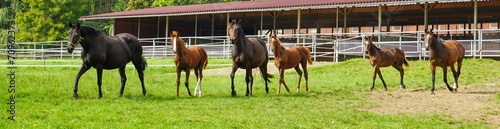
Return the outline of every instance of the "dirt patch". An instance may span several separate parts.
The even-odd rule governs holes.
[[[203,75],[227,75],[229,76],[231,72],[232,67],[229,67],[225,68],[211,69],[203,70]],[[268,69],[268,73],[273,74],[277,74],[278,72],[278,70],[274,64],[275,63],[269,63],[267,67]],[[323,66],[321,65],[335,64],[332,62],[313,62],[313,65],[308,65],[308,68],[312,67]],[[243,69],[238,69],[236,73],[236,75],[243,75],[245,74],[245,70]],[[253,76],[260,75],[258,68],[252,70]],[[291,69],[286,70],[288,71],[295,71],[293,68]]]
[[[437,114],[448,118],[459,119],[464,119],[476,122],[483,122],[494,128],[500,128],[500,105],[490,100],[496,93],[500,92],[500,86],[496,85],[490,85],[488,86],[484,86],[480,88],[465,88],[468,86],[461,86],[458,93],[451,93],[443,87],[435,91],[435,95],[431,95],[430,91],[406,89],[404,90],[380,91],[374,91],[369,93],[369,101],[378,104],[378,106],[372,107],[368,107],[363,110],[384,114],[407,114],[411,115],[428,114]]]

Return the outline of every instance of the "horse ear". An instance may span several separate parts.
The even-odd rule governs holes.
[[[433,29],[432,27],[429,31],[429,33],[433,33]]]
[[[230,18],[229,17],[228,23],[232,23],[232,20],[234,19]]]
[[[237,21],[235,22],[240,23],[241,21],[241,19],[237,19]]]
[[[80,26],[80,23],[77,23],[77,27],[79,30]]]
[[[70,24],[68,24],[70,28],[73,26],[71,22],[68,23]]]

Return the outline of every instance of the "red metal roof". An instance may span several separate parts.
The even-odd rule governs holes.
[[[127,17],[143,17],[160,16],[179,15],[211,13],[238,12],[249,11],[264,10],[269,9],[292,8],[308,7],[335,6],[357,4],[372,4],[388,2],[393,2],[412,1],[410,0],[257,0],[255,1],[248,1],[230,2],[222,3],[200,4],[196,5],[174,6],[161,7],[136,10],[103,14],[84,16],[80,17],[81,20],[96,19],[124,18]]]

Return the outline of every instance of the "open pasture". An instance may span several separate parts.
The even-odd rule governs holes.
[[[283,92],[276,94],[278,72],[269,71],[275,76],[271,80],[269,94],[264,92],[264,83],[258,72],[254,71],[254,92],[252,97],[244,97],[245,89],[244,74],[237,74],[235,78],[237,97],[231,97],[229,70],[230,65],[211,66],[211,64],[230,64],[232,60],[210,59],[203,81],[203,98],[188,96],[186,90],[181,90],[179,97],[175,96],[175,66],[148,67],[145,71],[146,96],[142,96],[140,82],[133,67],[127,67],[127,82],[123,97],[118,97],[120,82],[119,70],[104,70],[103,75],[103,99],[97,99],[98,95],[95,69],[91,69],[81,77],[79,88],[80,99],[76,100],[72,99],[74,80],[79,67],[35,67],[18,67],[16,71],[16,122],[8,120],[8,105],[4,103],[0,107],[4,111],[1,114],[4,119],[0,120],[0,128],[29,128],[33,127],[52,128],[200,128],[500,128],[500,98],[500,62],[487,59],[464,59],[458,93],[451,93],[445,88],[439,67],[436,74],[436,95],[430,95],[431,77],[428,61],[409,61],[410,67],[405,67],[405,90],[399,90],[399,72],[392,68],[381,68],[389,91],[383,91],[383,86],[379,78],[375,82],[374,91],[368,92],[372,82],[373,69],[367,59],[354,59],[335,64],[318,65],[316,62],[309,67],[309,94],[303,91],[297,93],[294,85],[290,85],[291,93]],[[0,92],[3,102],[9,101],[7,68],[2,66],[0,83],[5,87]],[[297,75],[293,69],[285,71],[285,80],[291,84],[297,83]],[[149,65],[166,64],[173,64],[172,59],[147,59]],[[190,77],[190,87],[193,91],[196,82],[195,77]],[[476,115],[469,117],[463,112]],[[274,64],[270,64],[270,69],[275,69]],[[448,79],[449,83],[453,83],[453,79]],[[306,86],[304,80],[301,86]],[[486,104],[483,106],[475,106],[479,104]],[[64,64],[69,62],[58,62]]]

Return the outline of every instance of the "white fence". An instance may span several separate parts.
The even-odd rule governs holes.
[[[311,58],[316,61],[333,61],[337,62],[353,56],[365,57],[363,42],[364,36],[375,36],[373,43],[377,45],[382,49],[396,47],[403,49],[409,58],[425,59],[428,53],[422,39],[424,32],[385,32],[381,33],[330,33],[308,34],[282,34],[278,35],[286,48],[297,45],[302,45],[311,49]],[[443,36],[446,40],[451,39],[456,40],[463,44],[466,48],[466,57],[480,58],[487,57],[500,57],[500,29],[480,29],[476,30],[435,30],[434,32]],[[66,41],[52,41],[50,42],[25,42],[17,43],[16,58],[25,58],[38,60],[48,58],[79,58],[81,50],[79,45],[71,55],[66,51]],[[232,46],[228,41],[226,36],[205,36],[203,37],[182,37],[188,47],[195,45],[202,46],[207,52],[210,58],[230,58]],[[143,43],[144,55],[149,58],[169,58],[174,56],[171,45],[170,39],[168,38],[144,38],[139,40]],[[267,35],[253,35],[247,37],[259,37],[267,42]],[[7,49],[0,49],[0,56],[7,56]],[[273,58],[273,53],[269,50],[270,58]]]

